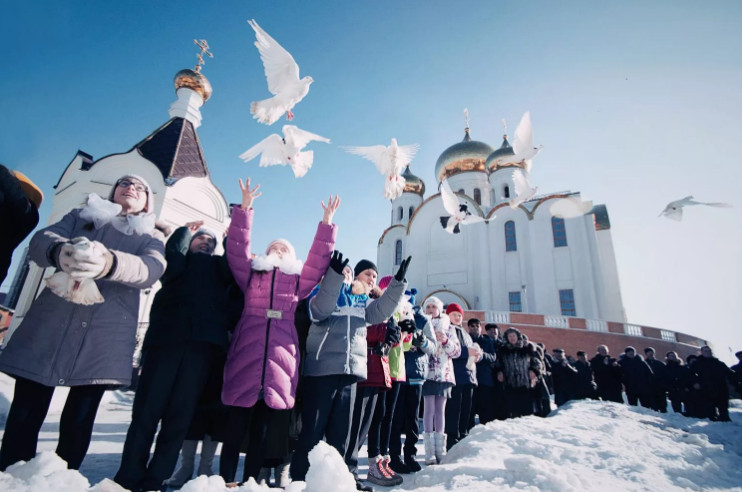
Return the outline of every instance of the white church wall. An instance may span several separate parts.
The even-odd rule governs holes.
[[[475,189],[480,189],[481,202],[480,206],[487,208],[490,203],[490,189],[486,173],[482,172],[462,172],[449,177],[448,182],[453,191],[457,192],[463,189],[463,192],[474,201],[475,195]]]

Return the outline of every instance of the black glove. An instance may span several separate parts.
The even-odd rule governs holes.
[[[343,275],[343,270],[347,265],[349,263],[349,259],[345,259],[343,262],[343,257],[342,253],[337,250],[334,250],[329,265],[332,270],[339,274]]]
[[[398,323],[398,324],[400,328],[401,332],[413,333],[415,330],[416,326],[413,320],[406,319],[402,320]]]
[[[426,340],[425,341],[425,336],[422,330],[415,330],[413,334],[411,342],[413,346],[419,348],[423,346]]]
[[[392,346],[399,343],[401,339],[401,333],[400,328],[394,321],[392,317],[387,323],[387,328],[384,343]]]
[[[409,264],[411,260],[411,256],[408,256],[407,259],[406,259],[402,261],[398,270],[394,277],[397,281],[401,282],[404,281],[405,277]]]
[[[390,345],[387,344],[382,342],[378,342],[374,348],[373,351],[377,356],[383,357],[388,355],[390,349]]]

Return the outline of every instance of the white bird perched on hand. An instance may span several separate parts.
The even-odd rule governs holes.
[[[84,305],[90,305],[104,302],[104,298],[99,291],[95,282],[89,273],[82,273],[78,275],[73,272],[58,271],[50,277],[46,279],[46,283],[53,293],[73,303]],[[96,241],[91,241],[85,237],[79,237],[73,239],[63,247],[61,254],[68,258],[72,258],[77,262],[97,263],[101,264],[105,263],[104,255],[106,251],[105,247]]]
[[[260,122],[269,125],[274,124],[285,112],[290,122],[294,116],[291,109],[307,95],[310,85],[313,81],[312,77],[306,76],[299,79],[299,68],[292,56],[253,20],[247,20],[256,33],[256,40],[255,44],[260,54],[268,84],[268,88],[274,97],[260,101],[252,102],[250,110],[254,118]]]
[[[491,220],[494,216],[489,219],[485,219],[477,215],[473,215],[468,210],[468,205],[460,200],[458,196],[453,192],[447,180],[443,180],[440,187],[442,201],[444,208],[451,216],[441,216],[440,221],[443,229],[452,234],[456,234],[460,233],[460,225],[467,225]]]
[[[682,221],[683,211],[683,207],[693,205],[703,205],[721,208],[732,208],[731,204],[720,202],[701,202],[693,200],[694,196],[688,196],[681,199],[669,203],[659,215],[671,219],[678,221]]]
[[[304,176],[313,164],[313,151],[300,151],[311,141],[318,141],[330,143],[329,139],[298,128],[293,125],[284,125],[282,129],[284,138],[277,134],[272,134],[239,156],[246,163],[262,153],[259,165],[263,167],[274,165],[290,165],[296,178]]]
[[[365,158],[373,162],[380,173],[386,176],[384,191],[385,198],[394,199],[400,196],[404,188],[405,180],[401,175],[404,167],[410,163],[419,149],[419,145],[415,144],[399,146],[396,139],[392,137],[390,146],[379,145],[375,146],[370,146],[342,147],[348,152]]]
[[[539,187],[531,187],[530,183],[526,175],[518,170],[513,175],[514,187],[515,195],[509,202],[511,208],[515,209],[521,204],[531,199],[536,193]]]

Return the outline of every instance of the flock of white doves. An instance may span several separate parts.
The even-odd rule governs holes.
[[[269,90],[274,96],[264,100],[252,102],[250,110],[256,120],[267,125],[273,125],[284,113],[290,122],[293,118],[292,108],[307,95],[313,79],[309,76],[299,78],[299,67],[290,53],[259,26],[255,20],[248,20],[256,35],[255,45],[260,53]],[[313,151],[302,151],[312,141],[330,143],[329,139],[301,129],[294,125],[283,125],[283,136],[272,134],[241,154],[240,158],[247,162],[262,154],[259,163],[260,167],[289,164],[296,178],[304,176],[313,164]],[[399,145],[394,137],[389,145],[341,147],[348,152],[363,157],[373,162],[380,173],[385,176],[384,197],[390,199],[398,198],[403,191],[405,181],[401,174],[405,167],[411,162],[419,148],[419,144]],[[452,191],[445,179],[441,184],[442,203],[449,216],[441,217],[441,223],[446,232],[460,233],[460,226],[489,220],[470,213],[467,204]],[[515,132],[512,144],[514,156],[507,156],[508,161],[523,164],[526,171],[530,171],[531,161],[542,147],[534,147],[530,113],[525,112]],[[538,187],[531,187],[527,173],[514,173],[514,192],[509,204],[513,209],[534,197]],[[692,195],[669,203],[660,215],[675,220],[682,220],[682,207],[690,205],[704,205],[716,207],[732,207],[726,203],[694,201]],[[554,204],[551,210],[553,214],[569,218],[586,213],[593,207],[590,202],[583,203],[577,200],[563,199]]]

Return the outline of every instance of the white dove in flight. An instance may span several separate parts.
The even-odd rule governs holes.
[[[687,196],[682,199],[670,202],[659,215],[660,217],[664,215],[667,218],[678,221],[682,221],[683,211],[683,207],[693,205],[703,205],[721,208],[732,208],[731,204],[719,202],[701,202],[693,200],[694,196]]]
[[[460,233],[460,225],[467,225],[491,220],[494,216],[489,219],[485,219],[477,215],[473,215],[468,210],[468,205],[459,199],[459,198],[452,190],[447,180],[442,180],[440,189],[442,201],[444,208],[450,215],[440,217],[440,221],[443,229],[452,234],[456,234]]]
[[[284,125],[282,129],[284,138],[277,134],[272,134],[239,156],[246,163],[262,153],[259,165],[263,167],[274,165],[290,165],[296,178],[304,176],[313,164],[313,151],[301,151],[311,141],[318,141],[330,143],[329,139],[298,128],[293,125]]]
[[[268,84],[268,88],[274,97],[260,101],[252,102],[250,110],[254,118],[260,122],[269,125],[274,124],[285,112],[289,121],[293,120],[294,115],[290,110],[307,95],[310,85],[313,81],[312,77],[306,76],[299,79],[299,68],[292,56],[253,20],[247,20],[256,33],[256,40],[255,44],[260,54]]]
[[[47,285],[53,293],[73,303],[83,305],[90,305],[104,302],[104,299],[99,290],[94,280],[90,278],[76,278],[63,271],[58,271],[45,280]],[[103,253],[97,244],[84,237],[78,237],[70,241],[74,246],[81,258],[91,258],[102,255]]]
[[[517,170],[513,175],[515,197],[509,200],[510,207],[514,209],[518,207],[521,204],[531,199],[536,193],[539,187],[531,187],[530,183],[527,177],[524,173]]]
[[[379,145],[375,146],[368,146],[342,147],[348,152],[365,158],[373,162],[380,173],[386,176],[385,182],[384,193],[385,198],[394,199],[400,196],[404,189],[405,179],[400,175],[406,165],[410,163],[419,149],[419,145],[415,144],[399,146],[396,139],[392,137],[390,146]]]
[[[593,202],[589,200],[585,201],[575,197],[568,197],[564,198],[559,198],[554,201],[549,208],[551,215],[565,219],[569,219],[585,215],[591,212],[593,208]]]
[[[514,136],[512,146],[515,156],[508,159],[516,163],[523,162],[527,171],[530,172],[531,168],[531,161],[541,150],[542,146],[535,147],[533,141],[533,134],[530,116],[530,112],[526,111],[522,117],[516,130]]]

